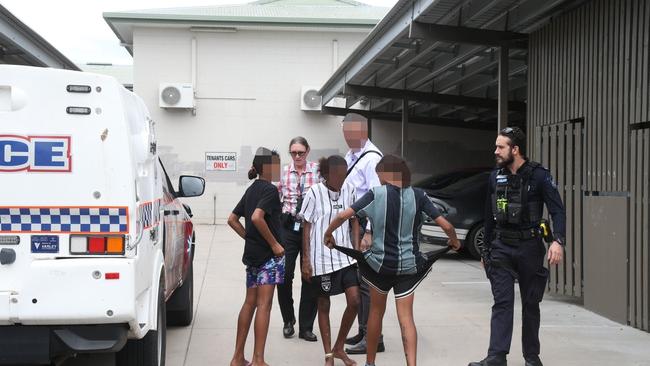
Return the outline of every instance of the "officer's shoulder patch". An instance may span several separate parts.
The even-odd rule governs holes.
[[[558,188],[558,186],[557,182],[550,173],[546,174],[546,178],[545,178],[548,183],[550,183],[553,188],[556,189]]]

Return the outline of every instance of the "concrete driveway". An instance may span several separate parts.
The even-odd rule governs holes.
[[[192,326],[184,328],[168,328],[167,366],[215,366],[228,365],[234,346],[237,315],[245,294],[244,268],[241,262],[243,243],[227,226],[197,226],[197,251],[195,259],[195,319]],[[419,337],[418,358],[421,365],[466,365],[470,361],[483,358],[488,345],[491,298],[490,287],[478,262],[453,254],[435,263],[433,271],[416,292],[415,313]],[[542,360],[548,365],[578,366],[613,365],[650,366],[650,334],[615,323],[595,314],[568,300],[547,296],[542,304]],[[287,340],[282,337],[282,320],[275,300],[267,346],[267,362],[272,365],[323,365],[323,351],[321,343],[309,343],[295,338]],[[393,302],[390,298],[384,322],[384,332],[387,351],[378,355],[377,365],[393,366],[404,364],[400,333]],[[515,331],[509,365],[523,365],[520,340],[520,308],[519,304],[515,317]],[[66,366],[83,365],[113,365],[113,357],[108,355],[82,357],[65,363]],[[332,325],[339,323],[345,299],[337,296],[332,303]],[[247,358],[252,354],[252,343],[249,335]],[[364,364],[365,357],[353,356],[360,366]],[[298,283],[294,283],[294,294],[300,293]]]

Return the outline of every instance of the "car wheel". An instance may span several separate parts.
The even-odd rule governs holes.
[[[467,250],[472,257],[476,259],[480,259],[482,249],[485,244],[485,228],[483,223],[480,223],[473,228],[469,233],[465,242]]]
[[[166,315],[164,277],[162,277],[160,281],[158,297],[158,303],[157,330],[151,330],[141,339],[129,340],[122,350],[117,353],[116,358],[116,366],[165,366],[166,336]]]
[[[177,326],[187,326],[191,324],[193,317],[193,265],[191,262],[188,271],[184,284],[176,290],[170,299],[168,304],[170,308],[173,306],[173,310],[169,310],[167,316],[167,324]]]

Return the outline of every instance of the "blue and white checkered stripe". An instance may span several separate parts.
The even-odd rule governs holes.
[[[0,208],[0,232],[42,232],[65,233],[88,233],[92,234],[107,233],[128,233],[128,211],[126,207],[97,208],[6,208]]]

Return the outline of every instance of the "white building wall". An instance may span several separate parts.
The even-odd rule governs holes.
[[[198,198],[187,199],[194,213],[196,223],[222,223],[240,198],[249,182],[247,175],[255,150],[260,145],[280,151],[283,164],[290,162],[288,143],[291,138],[298,135],[306,136],[312,147],[311,160],[333,153],[343,154],[347,150],[338,121],[342,118],[300,111],[300,94],[302,85],[320,87],[337,67],[366,36],[366,32],[352,33],[317,31],[240,30],[234,33],[191,32],[185,28],[134,28],[134,91],[144,99],[156,123],[159,152],[175,185],[180,174],[203,175],[208,183],[205,194]],[[192,38],[196,38],[197,50],[196,117],[187,111],[162,110],[158,105],[159,83],[164,82],[192,82]],[[205,152],[238,152],[238,168],[236,172],[206,172],[204,158]],[[338,46],[338,59],[333,61],[333,40]]]

